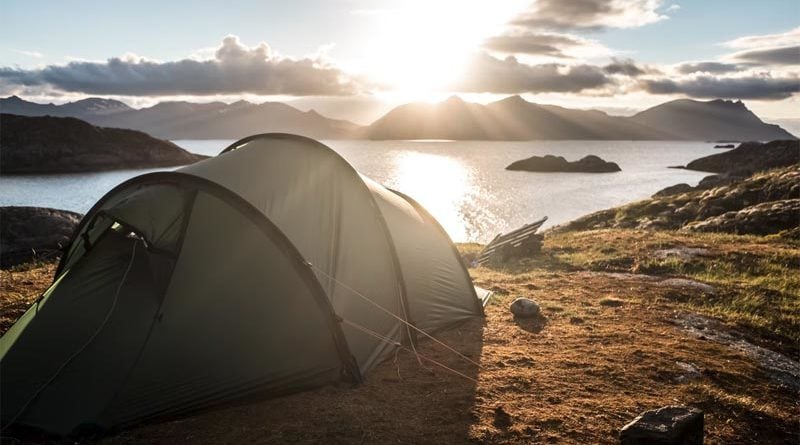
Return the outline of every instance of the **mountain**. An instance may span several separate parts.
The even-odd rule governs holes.
[[[396,107],[364,130],[363,136],[370,139],[464,139],[491,140],[716,140],[720,139],[749,140],[795,139],[792,135],[775,125],[765,124],[741,103],[718,100],[707,102],[688,100],[672,101],[644,111],[632,117],[611,116],[603,112],[594,110],[578,110],[549,105],[541,105],[528,102],[517,95],[485,105],[465,102],[454,96],[437,104],[413,103]]]
[[[237,139],[254,134],[272,132],[296,133],[318,139],[350,138],[359,129],[358,125],[342,120],[329,119],[312,110],[304,112],[282,103],[272,102],[257,104],[241,101],[229,105],[221,102],[203,103],[177,102],[163,102],[147,108],[134,109],[119,101],[96,98],[90,98],[61,105],[32,103],[14,96],[0,100],[0,112],[28,116],[46,116],[74,117],[98,126],[125,128],[143,131],[154,136],[166,139]]]
[[[438,104],[410,103],[396,107],[366,128],[345,120],[330,119],[312,110],[304,112],[283,103],[269,102],[258,104],[242,101],[229,104],[221,103],[162,102],[148,108],[136,109],[116,100],[91,98],[61,105],[32,103],[13,96],[0,100],[0,112],[31,116],[70,116],[101,126],[136,129],[164,139],[236,139],[257,133],[274,132],[296,133],[318,139],[364,138],[377,140],[392,139],[521,140],[756,140],[797,139],[779,126],[764,123],[740,101],[713,100],[706,102],[684,99],[664,103],[630,117],[612,116],[598,110],[581,110],[531,103],[518,96],[512,96],[486,105],[466,102],[455,95]]]
[[[138,131],[123,129],[97,127],[76,118],[46,116],[42,117],[33,117],[8,114],[0,114],[0,169],[3,174],[60,173],[109,170],[128,168],[163,167],[189,164],[207,158],[186,151],[171,142],[160,140]]]
[[[642,125],[660,129],[673,136],[690,140],[725,140],[748,141],[765,141],[779,139],[797,139],[777,125],[766,124],[751,111],[740,101],[714,100],[705,102],[686,99],[679,99],[655,106],[630,117],[631,121]]]

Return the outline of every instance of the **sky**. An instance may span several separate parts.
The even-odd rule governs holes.
[[[293,0],[162,1],[140,0],[134,2],[5,0],[0,3],[0,96],[15,94],[32,101],[61,103],[92,96],[118,99],[137,107],[167,100],[214,101],[284,101],[303,109],[313,108],[329,116],[367,123],[397,104],[413,101],[439,101],[455,93],[468,100],[485,103],[518,93],[529,101],[578,108],[597,108],[613,114],[629,114],[675,98],[714,99],[741,99],[761,117],[800,120],[800,1],[694,0],[459,0]]]

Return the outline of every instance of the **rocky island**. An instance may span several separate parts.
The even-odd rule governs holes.
[[[40,117],[31,117],[0,113],[0,170],[5,174],[67,173],[136,168],[165,167],[191,164],[207,157],[191,153],[168,141],[157,139],[138,131],[124,129],[97,127],[78,119],[46,116]]]
[[[514,162],[507,166],[505,170],[519,171],[542,172],[571,172],[594,173],[605,173],[621,171],[620,167],[614,162],[608,162],[594,155],[589,155],[584,157],[577,161],[570,162],[560,156],[546,155],[542,157],[536,156]]]

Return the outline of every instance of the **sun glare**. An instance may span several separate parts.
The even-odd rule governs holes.
[[[392,160],[393,166],[392,178],[387,185],[411,196],[418,200],[423,207],[431,213],[444,228],[452,239],[463,240],[469,238],[462,214],[463,207],[473,190],[474,186],[469,170],[462,164],[453,158],[433,154],[410,151],[403,151]]]
[[[444,1],[415,1],[404,4],[403,8],[390,10],[375,16],[377,33],[370,36],[366,43],[368,64],[365,69],[369,75],[389,88],[393,97],[402,100],[438,100],[442,93],[448,91],[448,86],[462,71],[470,56],[484,39],[500,30],[510,17],[528,3],[515,1]]]

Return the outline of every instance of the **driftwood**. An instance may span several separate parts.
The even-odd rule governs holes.
[[[536,232],[544,223],[547,219],[546,215],[545,217],[535,222],[525,225],[520,228],[505,234],[498,234],[480,253],[474,262],[478,265],[482,265],[488,262],[492,257],[498,257],[503,261],[512,257],[529,256],[537,253],[541,250],[542,240],[542,235],[537,235]]]

